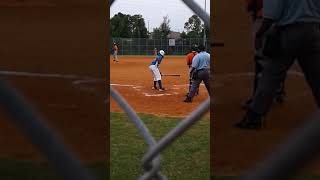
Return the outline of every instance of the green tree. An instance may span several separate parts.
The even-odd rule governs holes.
[[[134,15],[132,16],[131,16],[129,20],[130,20],[130,26],[132,34],[132,37],[137,38],[147,38],[148,36],[147,27],[146,29],[144,18],[143,19],[142,15]]]
[[[191,38],[202,38],[203,36],[203,31],[205,28],[204,24],[202,24],[201,19],[196,15],[192,15],[184,25],[184,29],[186,30],[186,36],[184,37]]]
[[[110,21],[110,29],[111,37],[118,37],[127,38],[131,37],[130,22],[130,15],[123,14],[119,12],[119,13],[113,16]]]
[[[170,23],[170,19],[169,19],[168,15],[164,17],[163,16],[163,20],[162,22],[158,28],[154,28],[153,31],[153,35],[152,33],[153,38],[159,38],[157,39],[161,38],[163,39],[167,38],[167,36],[171,31]]]
[[[188,32],[194,31],[195,32],[199,33],[201,30],[201,22],[200,18],[196,15],[192,15],[184,25],[184,27],[187,31]]]
[[[145,26],[144,18],[140,15],[134,15],[132,16],[128,14],[123,14],[119,12],[119,13],[113,16],[110,21],[110,29],[111,37],[131,38],[147,38],[148,36],[147,28]]]

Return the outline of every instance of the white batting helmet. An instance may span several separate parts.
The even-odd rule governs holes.
[[[160,54],[163,56],[165,55],[165,52],[162,50],[160,50],[159,53]]]

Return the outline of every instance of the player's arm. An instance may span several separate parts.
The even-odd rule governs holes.
[[[195,73],[197,68],[199,64],[199,60],[197,56],[195,56],[192,61],[192,63],[190,71],[190,75],[193,77],[194,77],[194,73]]]
[[[158,56],[156,59],[157,63],[157,67],[159,67],[161,63],[162,59],[162,58]]]

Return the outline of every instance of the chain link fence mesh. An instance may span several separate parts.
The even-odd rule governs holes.
[[[203,38],[193,38],[183,39],[181,38],[177,39],[173,39],[174,41],[174,45],[170,46],[169,39],[161,39],[139,38],[120,38],[112,37],[114,38],[110,38],[110,46],[114,43],[116,43],[118,47],[118,55],[155,55],[154,50],[156,49],[157,51],[161,50],[165,51],[167,55],[184,55],[188,53],[191,49],[192,46],[195,45],[203,44],[204,40]],[[207,44],[207,51],[211,50],[210,49]],[[209,39],[206,39],[205,42],[209,42]],[[112,48],[111,47],[110,52],[112,52]]]
[[[167,179],[166,176],[162,175],[160,171],[160,154],[165,149],[175,140],[190,128],[206,114],[210,109],[210,97],[206,100],[188,116],[183,120],[173,129],[157,142],[154,139],[150,134],[147,128],[142,121],[137,115],[136,113],[117,91],[110,86],[111,96],[127,114],[129,118],[135,125],[148,145],[149,145],[149,150],[144,155],[142,159],[142,166],[144,173],[139,178],[139,180],[145,180],[154,179],[163,180]],[[111,43],[115,42],[120,43],[119,48],[119,54],[153,54],[154,47],[158,50],[162,49],[169,53],[166,54],[184,54],[189,51],[192,44],[202,44],[204,39],[181,39],[180,41],[176,41],[176,47],[170,47],[168,43],[168,39],[157,40],[155,39],[119,39],[113,38]],[[196,3],[192,1],[183,0],[183,2],[197,14],[204,22],[206,27],[210,28],[210,19],[208,14]],[[114,1],[110,1],[110,6],[111,6]]]
[[[62,140],[58,138],[45,122],[46,122],[16,90],[9,85],[4,80],[0,80],[0,103],[12,118],[12,121],[37,148],[47,157],[53,168],[55,168],[62,179],[71,180],[91,180],[95,179],[89,171],[83,167],[76,157],[64,146]],[[320,113],[318,110],[304,126],[296,130],[289,138],[288,142],[280,145],[279,149],[263,162],[259,163],[257,167],[239,179],[252,180],[274,180],[287,179],[291,177],[305,164],[312,159],[315,154],[320,150],[320,123],[319,119]],[[142,166],[145,170],[143,175],[138,179],[145,180],[154,178],[163,180],[167,179],[160,171],[160,153],[194,124],[210,109],[210,98],[204,102],[193,112],[165,136],[157,142],[152,137],[143,123],[125,100],[110,86],[111,96],[124,110],[135,124],[150,147],[148,152],[146,152],[142,160]],[[181,0],[190,8],[204,21],[206,26],[210,29],[210,19],[208,14],[201,9],[201,7],[192,0]],[[114,0],[109,1],[111,7]],[[216,45],[211,41],[211,47]]]
[[[308,162],[309,162],[320,149],[320,143],[319,139],[320,135],[320,123],[319,119],[320,115],[320,111],[316,111],[303,127],[299,128],[289,136],[288,141],[284,143],[272,154],[254,168],[249,171],[243,176],[237,179],[246,180],[277,180],[290,179]],[[181,135],[197,121],[198,121],[203,114],[209,110],[210,106],[210,100],[208,99],[202,104],[189,116],[179,124],[163,138],[156,142],[149,143],[150,149],[145,154],[142,161],[142,166],[146,172],[138,179],[150,179],[154,178],[159,179],[166,179],[165,176],[161,175],[159,169],[159,159],[161,151],[170,145],[170,143]],[[182,0],[185,4],[203,20],[206,26],[210,29],[210,17],[199,5],[192,0]],[[111,95],[119,104],[123,103],[123,105],[130,107],[124,100],[122,101],[116,100],[117,98],[121,97],[111,86]],[[129,117],[132,121],[138,121],[143,124],[141,120],[136,115],[132,116],[136,112],[124,108]],[[211,40],[210,47],[220,46],[224,46],[224,44],[220,42],[212,42]],[[143,133],[142,127],[147,128],[144,126],[137,126],[141,133]],[[115,0],[110,0],[110,7],[114,1]],[[146,128],[144,132],[148,132]]]

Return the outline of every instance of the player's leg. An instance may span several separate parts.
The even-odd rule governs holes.
[[[319,62],[320,54],[320,44],[318,48],[317,48],[319,52],[310,54],[300,59],[299,60],[299,64],[303,72],[304,72],[305,78],[311,88],[313,95],[316,101],[318,107],[320,107],[320,75],[319,71],[320,67],[320,60]]]
[[[285,81],[287,74],[282,81],[279,88],[278,89],[276,93],[276,97],[275,99],[277,103],[282,103],[284,102],[286,93],[285,92]]]
[[[192,73],[190,73],[190,72],[192,68],[189,68],[189,86],[188,91],[186,95],[187,97],[191,89],[192,83]]]
[[[157,89],[155,90],[159,89],[157,87],[157,81],[156,76],[154,70],[156,67],[154,65],[150,65],[149,68],[153,76],[153,85],[152,89]]]
[[[195,72],[193,73],[198,73],[197,78],[195,79],[193,79],[191,89],[189,93],[184,101],[185,102],[192,102],[192,98],[193,98],[196,92],[200,85],[203,80],[203,74],[202,76],[203,72],[201,71],[197,71],[199,72]]]
[[[209,95],[210,95],[210,72],[208,70],[204,70],[201,75],[200,73],[199,76],[201,76],[201,79],[203,79],[203,81],[207,90]],[[199,91],[199,88],[196,90]]]
[[[255,92],[258,85],[258,82],[260,78],[262,73],[263,67],[261,63],[263,58],[262,51],[262,49],[254,49],[254,59],[253,57],[254,63],[254,78],[252,91],[252,95],[243,103],[241,104],[242,108],[247,109],[252,101],[252,98]],[[258,19],[253,20],[252,25],[252,34],[253,40],[252,44],[254,45],[255,37],[256,33],[261,25],[262,23],[262,19],[260,18],[256,18]]]
[[[154,75],[155,73],[155,78],[158,83],[159,87],[159,91],[163,91],[164,89],[162,85],[161,76],[159,69],[156,67],[153,69]]]
[[[269,111],[272,104],[278,88],[288,69],[290,68],[294,61],[294,58],[284,57],[283,58],[271,59],[269,61],[264,68],[262,76],[259,81],[257,89],[252,101],[247,111],[242,120],[233,125],[238,128],[251,129],[260,129],[263,125],[263,121],[264,117]]]
[[[115,52],[115,61],[118,62],[119,62],[117,54],[117,52]]]

